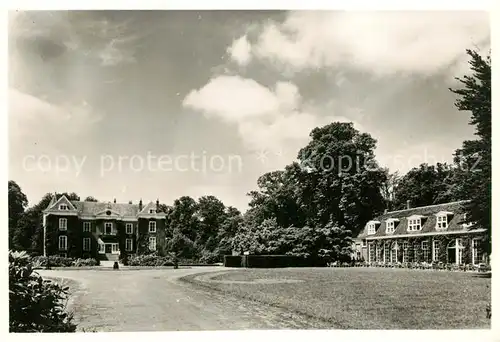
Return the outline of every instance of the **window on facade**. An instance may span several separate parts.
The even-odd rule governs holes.
[[[376,251],[377,251],[376,261],[379,262],[383,262],[384,260],[384,246],[383,244],[381,245],[377,245]]]
[[[65,218],[60,218],[59,221],[59,230],[67,230],[67,219]]]
[[[408,222],[408,230],[411,231],[417,231],[421,229],[421,219],[419,218],[415,218],[417,219],[409,219]]]
[[[447,250],[447,262],[450,264],[458,264],[458,265],[462,264],[463,258],[463,251],[464,247],[462,243],[462,239],[458,238],[457,239],[451,240],[448,245]]]
[[[362,240],[362,246],[365,247],[367,246],[367,241],[366,240]]]
[[[59,250],[67,250],[67,236],[66,236],[62,235],[64,236],[59,236]]]
[[[409,256],[409,261],[412,262],[420,262],[419,257],[418,251],[419,249],[419,244],[416,242],[414,242],[411,247],[411,252]]]
[[[403,262],[408,262],[408,242],[403,242],[402,249],[403,247]]]
[[[375,234],[376,230],[375,227],[375,223],[370,223],[369,225],[368,223],[368,227],[367,234],[370,235]]]
[[[59,210],[69,210],[69,206],[66,204],[60,204],[59,206]]]
[[[368,243],[368,261],[371,262],[375,261],[375,244],[373,242],[369,242],[371,243]]]
[[[90,232],[91,230],[91,222],[83,222],[83,231],[86,232]]]
[[[438,240],[433,240],[433,244],[432,249],[433,247],[432,260],[434,262],[438,262],[439,260],[439,254],[440,244]]]
[[[99,246],[99,253],[104,254],[105,252],[105,245],[104,243],[100,243]]]
[[[391,262],[393,263],[397,263],[398,261],[398,251],[399,247],[396,241],[392,244],[391,251]]]
[[[125,247],[126,251],[132,251],[133,249],[133,240],[131,239],[126,239],[125,242]]]
[[[428,262],[429,260],[429,256],[428,241],[422,241],[421,246],[422,253],[422,257],[424,262]]]
[[[386,224],[386,233],[394,233],[395,229],[395,221],[387,221]]]
[[[91,249],[91,242],[90,238],[83,238],[83,251],[90,251]]]
[[[386,242],[384,245],[384,262],[386,263],[390,262],[390,253],[391,249],[390,242]]]
[[[131,223],[126,223],[126,234],[132,234],[133,232],[133,224]]]
[[[150,221],[149,224],[149,233],[156,233],[156,222],[154,221]]]
[[[479,256],[479,250],[480,240],[476,238],[472,240],[472,264],[475,265],[479,264],[480,263]]]
[[[439,229],[446,229],[448,226],[448,219],[447,215],[440,215],[438,216],[437,217],[437,221],[436,228]]]
[[[154,250],[156,250],[156,237],[150,237],[149,240],[149,249],[153,251]]]
[[[117,253],[119,251],[119,247],[118,243],[113,243],[112,246],[112,251],[113,253]]]
[[[110,222],[105,222],[105,234],[110,235],[112,234],[112,223]]]
[[[154,209],[149,209],[149,213],[152,214],[153,214],[157,211]]]

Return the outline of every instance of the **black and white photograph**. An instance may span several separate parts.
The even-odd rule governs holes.
[[[9,9],[7,16],[7,124],[9,333],[193,332],[206,331],[304,330],[491,330],[492,321],[492,197],[491,54],[490,13],[485,10],[207,10],[23,10]]]

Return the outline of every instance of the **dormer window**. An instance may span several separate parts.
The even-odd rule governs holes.
[[[155,213],[155,209],[149,209],[149,214],[154,214]]]
[[[408,231],[420,231],[422,228],[422,216],[414,215],[415,216],[410,216],[408,219]]]
[[[448,217],[445,215],[440,215],[442,216],[437,216],[437,223],[436,228],[439,229],[446,229],[448,226]]]
[[[444,229],[448,228],[449,221],[448,219],[450,215],[453,215],[453,213],[444,211],[442,211],[436,214],[436,229]]]
[[[376,233],[376,225],[381,223],[377,221],[369,221],[367,225],[367,233],[368,235],[372,235]]]
[[[69,206],[66,204],[60,204],[59,206],[59,210],[69,210]]]
[[[368,227],[367,234],[370,235],[375,234],[376,230],[375,224],[374,223],[370,223],[369,225],[368,223]]]
[[[397,219],[388,219],[386,222],[386,234],[390,234],[394,233],[396,224],[399,220]]]

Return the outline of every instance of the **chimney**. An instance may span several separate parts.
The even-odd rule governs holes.
[[[156,202],[156,212],[159,212],[159,199],[157,199]]]
[[[116,198],[114,198],[114,202],[112,202],[116,204]]]
[[[139,204],[139,211],[142,211],[143,207],[142,199],[140,199]]]
[[[128,204],[132,204],[132,203],[131,199],[128,203]]]
[[[406,205],[406,209],[410,209],[411,208],[410,201],[411,200],[407,200]]]

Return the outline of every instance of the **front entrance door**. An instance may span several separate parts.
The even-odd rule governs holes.
[[[112,253],[112,244],[105,244],[105,253]]]

